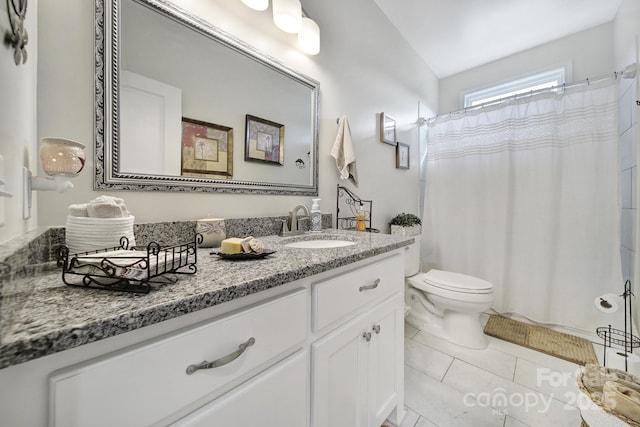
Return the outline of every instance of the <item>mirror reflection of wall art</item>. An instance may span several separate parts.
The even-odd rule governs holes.
[[[245,151],[245,160],[270,163],[280,165],[284,165],[284,125],[254,116],[250,115],[246,115],[246,123],[245,132],[246,136]]]
[[[396,124],[395,120],[384,113],[380,113],[380,141],[392,145],[396,146]]]
[[[231,178],[233,174],[233,132],[232,128],[190,119],[182,117],[182,176],[201,177],[209,177],[213,175],[217,178]]]
[[[398,142],[396,148],[396,168],[401,169],[409,169],[410,165],[410,145]]]

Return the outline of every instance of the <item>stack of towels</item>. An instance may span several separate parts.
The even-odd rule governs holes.
[[[69,216],[74,217],[111,218],[123,218],[128,217],[131,215],[124,202],[124,199],[120,198],[102,195],[87,203],[81,204],[73,204],[68,207],[68,212]]]
[[[121,198],[106,196],[100,196],[88,203],[69,205],[65,233],[67,246],[72,254],[81,253],[104,249],[119,247],[121,237],[127,237],[130,248],[136,245],[133,230],[133,226],[135,218],[130,212]]]

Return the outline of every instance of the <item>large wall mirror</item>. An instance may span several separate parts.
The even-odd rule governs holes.
[[[291,69],[166,0],[96,0],[96,80],[95,149],[96,171],[94,188],[118,190],[189,191],[306,195],[318,195],[318,129],[319,83]]]

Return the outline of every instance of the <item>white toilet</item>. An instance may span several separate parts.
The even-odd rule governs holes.
[[[433,269],[425,273],[420,273],[420,246],[421,236],[415,236],[416,242],[407,248],[405,255],[406,315],[406,321],[413,326],[454,343],[468,348],[483,349],[487,347],[488,341],[483,332],[478,315],[492,306],[493,300],[493,287],[491,283],[478,278],[463,274]]]

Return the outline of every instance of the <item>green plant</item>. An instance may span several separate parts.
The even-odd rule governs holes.
[[[421,225],[421,220],[415,214],[399,213],[391,220],[390,225],[396,225],[404,227],[410,227],[416,225]]]

